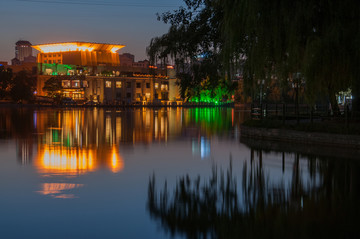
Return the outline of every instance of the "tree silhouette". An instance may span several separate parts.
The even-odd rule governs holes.
[[[12,72],[11,68],[4,69],[6,68],[4,66],[0,66],[0,99],[4,98],[7,94],[7,92],[8,92],[12,77]]]
[[[214,168],[210,179],[202,183],[200,177],[192,179],[187,175],[179,178],[173,191],[169,191],[166,181],[162,190],[158,192],[155,181],[155,174],[149,179],[147,207],[152,218],[160,222],[163,229],[173,235],[183,235],[187,238],[358,238],[360,234],[358,230],[360,210],[358,203],[360,188],[360,178],[355,172],[360,169],[358,162],[340,162],[333,160],[317,160],[315,171],[308,184],[303,183],[299,166],[299,155],[295,155],[295,161],[293,165],[293,176],[288,187],[285,187],[285,183],[271,184],[263,169],[261,152],[259,152],[259,159],[255,161],[253,152],[249,168],[245,162],[242,173],[242,182],[239,187],[231,165],[226,173]]]
[[[30,101],[33,99],[34,95],[36,78],[29,75],[28,71],[23,70],[23,71],[18,72],[14,78],[11,83],[11,87],[10,94],[14,102],[15,101],[16,102],[24,100],[26,101]]]
[[[49,96],[53,97],[57,97],[61,96],[62,85],[61,84],[61,79],[57,77],[50,77],[44,84],[43,91],[45,91]]]

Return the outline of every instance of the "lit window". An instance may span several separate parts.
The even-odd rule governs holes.
[[[72,87],[75,88],[79,88],[80,86],[80,81],[78,80],[73,80],[72,83]]]
[[[161,90],[168,90],[168,85],[166,84],[161,84]]]
[[[121,88],[122,86],[122,82],[120,81],[116,81],[116,88]]]
[[[155,83],[155,89],[158,89],[159,85],[158,83]]]
[[[106,81],[105,84],[106,89],[107,88],[111,88],[111,81]]]
[[[65,88],[69,88],[70,86],[70,81],[68,80],[63,80],[62,83],[62,87]]]

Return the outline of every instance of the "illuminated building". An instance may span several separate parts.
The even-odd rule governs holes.
[[[120,63],[117,51],[124,47],[124,45],[112,44],[97,43],[79,42],[68,42],[64,43],[59,43],[43,44],[31,46],[40,52],[37,57],[37,62],[44,64],[64,64],[82,66],[119,66]]]
[[[167,103],[171,100],[175,100],[179,98],[178,90],[170,90],[170,86],[177,89],[175,75],[170,73],[171,77],[159,74],[149,74],[149,63],[147,60],[138,62],[134,62],[134,56],[128,53],[119,55],[117,51],[125,46],[122,45],[98,43],[78,42],[67,42],[63,43],[56,43],[36,45],[31,46],[40,52],[37,57],[39,74],[37,78],[37,95],[47,95],[42,90],[46,81],[53,77],[57,78],[61,83],[62,88],[61,93],[63,96],[70,97],[76,100],[91,100],[96,102],[114,104],[114,103],[131,104],[135,102],[145,104],[149,102],[154,103]]]
[[[52,77],[55,77],[61,81],[63,96],[70,97],[76,100],[91,100],[103,103],[120,103],[127,104],[137,102],[145,103],[150,102],[159,102],[163,101],[167,102],[175,98],[175,96],[171,95],[169,89],[170,84],[175,86],[175,79],[170,79],[167,77],[159,75],[154,77],[147,75],[136,74],[130,77],[92,76],[77,75],[71,76],[57,76],[39,75],[37,78],[37,89],[38,95],[44,95],[47,93],[42,90],[46,81]]]

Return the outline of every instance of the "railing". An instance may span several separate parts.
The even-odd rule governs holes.
[[[284,124],[286,120],[287,121],[294,121],[298,123],[301,121],[312,121],[316,119],[324,120],[327,119],[335,119],[339,118],[348,120],[353,117],[348,107],[341,107],[338,115],[333,114],[333,113],[329,107],[325,105],[320,105],[312,106],[305,104],[298,104],[300,105],[292,104],[262,104],[254,103],[250,105],[251,119],[257,120],[264,119],[273,119],[282,120]]]

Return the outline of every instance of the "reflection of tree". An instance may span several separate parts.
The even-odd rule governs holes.
[[[293,167],[293,176],[288,189],[283,182],[277,185],[271,184],[269,178],[265,177],[261,159],[251,161],[250,168],[245,162],[242,174],[242,186],[238,188],[237,181],[231,167],[225,172],[213,169],[212,175],[208,181],[202,183],[200,177],[192,180],[186,175],[179,179],[173,192],[169,193],[166,182],[163,189],[158,193],[155,183],[155,175],[150,179],[148,190],[148,209],[152,218],[161,222],[162,227],[172,235],[181,234],[189,238],[315,238],[353,238],[360,235],[357,229],[359,222],[360,208],[358,204],[360,188],[360,179],[358,175],[359,165],[350,162],[344,163],[332,161],[309,161],[309,166],[314,167],[311,172],[316,176],[310,176],[310,183],[304,185],[299,167],[299,157],[296,155]]]
[[[18,107],[20,108],[9,108],[5,107],[0,109],[0,139],[16,138],[17,156],[17,160],[23,164],[29,163],[32,159],[33,149],[33,145],[36,141],[32,138],[34,131],[34,115],[32,110],[28,108]]]

